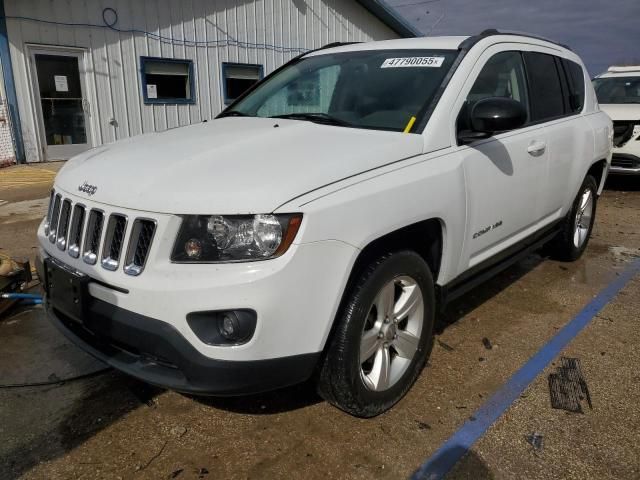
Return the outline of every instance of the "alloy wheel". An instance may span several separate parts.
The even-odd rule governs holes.
[[[574,246],[577,248],[581,248],[586,241],[590,230],[594,204],[593,193],[591,189],[588,188],[583,191],[576,213],[573,240]]]
[[[424,301],[422,292],[417,282],[409,276],[399,276],[385,284],[377,294],[369,310],[360,342],[360,372],[362,380],[368,389],[377,392],[389,389],[399,381],[407,370],[417,352],[422,332],[424,317]]]

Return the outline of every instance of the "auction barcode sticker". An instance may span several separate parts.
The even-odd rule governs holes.
[[[384,61],[380,68],[395,68],[418,67],[441,67],[445,57],[404,57],[402,58],[389,58]]]

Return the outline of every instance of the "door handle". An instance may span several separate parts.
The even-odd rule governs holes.
[[[527,148],[527,152],[531,155],[535,157],[537,157],[541,155],[545,152],[546,148],[546,142],[539,140],[535,140],[531,142]]]

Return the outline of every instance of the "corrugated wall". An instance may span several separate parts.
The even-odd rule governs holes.
[[[157,131],[210,119],[222,110],[221,64],[226,61],[242,63],[263,64],[266,75],[299,52],[283,52],[272,46],[299,49],[313,49],[334,41],[363,41],[393,38],[399,36],[354,1],[332,0],[115,0],[108,2],[93,0],[5,0],[7,24],[23,131],[27,162],[42,160],[42,146],[38,137],[31,83],[27,76],[27,44],[59,45],[85,48],[85,65],[87,72],[87,95],[91,105],[89,130],[94,146],[139,134]],[[139,65],[139,56],[193,59],[197,95],[195,105],[145,105],[142,98]],[[103,25],[104,8],[114,8],[118,16],[117,28],[124,30],[134,29],[177,40],[166,41],[141,33],[124,33],[105,28],[82,26],[65,26],[9,17],[28,17],[55,22]],[[194,40],[198,42],[223,42],[228,40],[265,45],[256,47],[204,44],[198,46],[181,44],[180,40]],[[118,126],[108,123],[113,117]]]

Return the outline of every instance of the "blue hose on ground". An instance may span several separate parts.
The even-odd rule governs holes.
[[[15,293],[3,293],[0,298],[7,299],[22,299],[37,300],[42,301],[42,296],[38,294]]]
[[[43,303],[42,299],[26,299],[20,303],[22,304],[20,305],[39,305]]]

